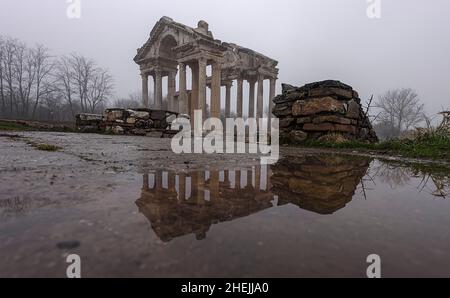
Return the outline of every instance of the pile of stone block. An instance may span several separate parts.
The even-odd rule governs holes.
[[[367,142],[377,142],[378,139],[367,116],[362,108],[358,93],[352,89],[352,87],[337,81],[328,80],[328,81],[317,82],[298,87],[285,84],[282,85],[282,94],[275,97],[274,102],[273,114],[279,118],[280,128],[280,137],[282,142],[287,143],[300,143],[312,139],[320,139],[332,135],[340,135],[345,140],[357,140]]]
[[[178,131],[171,130],[171,123],[177,118],[178,114],[173,112],[160,110],[142,109],[130,109],[114,108],[112,109],[106,109],[103,115],[89,114],[78,114],[76,117],[76,124],[79,131],[84,132],[95,132],[117,134],[139,135],[143,136],[160,137],[171,137],[177,133]]]

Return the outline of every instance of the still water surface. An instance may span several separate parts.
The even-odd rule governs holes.
[[[365,277],[367,255],[375,253],[381,256],[383,276],[450,276],[450,191],[448,171],[405,165],[362,157],[333,155],[308,155],[300,157],[288,157],[271,166],[236,167],[222,170],[172,171],[147,171],[143,173],[118,173],[87,182],[78,177],[33,190],[26,184],[19,190],[5,190],[0,207],[0,276],[65,276],[66,264],[63,260],[68,253],[78,253],[82,259],[82,276],[215,277],[289,277],[342,276]]]

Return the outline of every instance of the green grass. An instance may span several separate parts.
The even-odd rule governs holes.
[[[30,129],[29,127],[12,122],[6,121],[1,121],[0,119],[0,130],[9,131],[29,131]]]
[[[310,147],[330,148],[339,149],[353,149],[361,151],[376,151],[379,153],[401,155],[405,157],[418,158],[425,158],[443,160],[450,162],[450,134],[435,131],[425,133],[413,139],[394,139],[372,144],[355,141],[347,141],[338,143],[315,141],[307,141],[299,145]]]
[[[60,147],[55,145],[43,143],[39,143],[29,142],[27,143],[38,150],[53,152],[57,151],[63,148]]]
[[[62,148],[54,145],[48,144],[37,144],[35,147],[36,149],[44,151],[57,151],[61,149]]]

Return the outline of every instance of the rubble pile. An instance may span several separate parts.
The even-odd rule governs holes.
[[[297,87],[285,84],[282,85],[282,94],[277,96],[273,100],[275,104],[273,114],[279,118],[280,132],[280,138],[283,143],[300,143],[307,140],[326,138],[332,134],[341,136],[345,140],[357,140],[367,142],[377,142],[378,139],[367,116],[362,108],[358,93],[349,86],[338,81],[329,80],[304,85],[303,87]]]
[[[116,134],[124,134],[157,137],[171,137],[177,133],[178,131],[171,130],[171,124],[177,117],[177,113],[159,110],[141,109],[127,109],[116,108],[112,109],[106,109],[103,115],[93,114],[78,114],[76,117],[76,127],[81,132],[96,132]]]

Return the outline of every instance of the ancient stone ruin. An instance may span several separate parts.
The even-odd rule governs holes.
[[[345,140],[357,140],[367,142],[377,142],[378,140],[369,120],[362,108],[358,93],[349,86],[338,81],[330,80],[303,85],[303,87],[296,87],[285,84],[282,85],[282,94],[274,98],[275,106],[272,113],[280,119],[280,141],[286,143],[300,143],[307,140],[316,139],[327,140],[331,135],[336,136],[337,134]]]
[[[124,109],[116,108],[114,109],[106,109],[103,115],[91,114],[78,114],[76,117],[76,127],[81,132],[92,132],[118,134],[138,135],[156,137],[171,137],[179,131],[172,131],[170,126],[171,126],[172,121],[176,119],[177,113],[159,110],[139,109]]]
[[[162,79],[167,76],[167,110],[192,116],[195,110],[202,110],[203,120],[206,115],[219,118],[221,113],[221,106],[225,107],[224,116],[231,117],[231,95],[236,93],[236,107],[232,107],[238,118],[243,116],[245,107],[249,107],[249,117],[255,117],[262,118],[264,111],[264,80],[270,80],[270,87],[267,96],[272,99],[275,95],[275,85],[278,73],[277,67],[278,62],[264,55],[250,49],[231,43],[227,43],[214,38],[208,24],[204,21],[199,21],[197,27],[193,28],[177,22],[168,17],[164,17],[159,20],[151,31],[149,38],[142,47],[138,49],[134,60],[140,67],[140,74],[142,78],[142,93],[143,107],[159,110],[163,108],[163,88]],[[243,91],[244,81],[248,82],[249,90],[248,105],[244,105]],[[154,103],[149,104],[149,75],[153,78],[152,82]],[[272,100],[268,107],[268,115],[271,116]],[[225,99],[221,98],[221,87],[224,87]],[[207,66],[211,66],[211,76],[207,74]],[[236,91],[232,92],[233,82],[236,82]],[[178,74],[178,90],[175,89]],[[210,88],[210,96],[206,91]],[[207,98],[211,102],[207,106]]]

